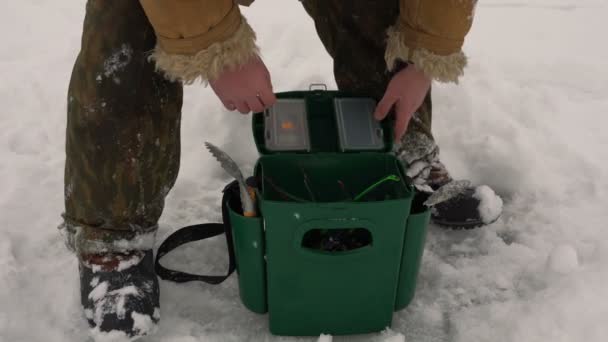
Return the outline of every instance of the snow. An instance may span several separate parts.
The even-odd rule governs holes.
[[[120,261],[117,267],[116,266],[116,271],[120,272],[128,269],[139,264],[144,257],[144,254],[136,254],[124,259],[120,259]]]
[[[478,208],[478,211],[482,220],[485,224],[489,224],[495,221],[499,217],[502,212],[503,208],[503,202],[501,198],[495,194],[495,193],[491,188],[486,185],[482,185],[477,187],[473,196],[480,201]]]
[[[91,336],[95,342],[127,342],[134,341],[136,338],[129,338],[124,332],[118,331],[112,331],[108,332],[100,331],[97,327],[91,331]]]
[[[131,47],[125,44],[123,44],[120,49],[113,54],[110,58],[105,61],[104,66],[104,77],[112,77],[115,83],[120,84],[120,79],[114,76],[114,74],[122,69],[130,63],[132,57],[133,51]],[[99,74],[96,81],[101,81],[102,79]]]
[[[88,297],[89,299],[94,301],[98,301],[102,299],[107,295],[108,291],[109,283],[105,281],[101,283],[96,285],[95,284],[93,290],[89,293]]]
[[[401,334],[399,334],[388,338],[383,341],[385,342],[405,342],[405,336]]]
[[[115,314],[120,319],[124,319],[126,315],[126,300],[128,296],[140,296],[142,295],[139,289],[132,285],[110,291],[108,291],[109,283],[105,281],[92,288],[94,289],[89,293],[88,298],[94,302],[94,306],[93,310],[85,309],[85,316],[93,319],[96,324],[101,324],[103,317],[110,314]],[[143,331],[151,331],[153,323],[151,317],[145,315],[132,313],[131,315],[135,323],[134,327]],[[108,336],[103,336],[103,338],[116,338],[110,332]]]
[[[118,250],[133,249],[141,249],[145,250],[150,248],[150,246],[154,246],[156,236],[156,232],[150,233],[141,233],[136,235],[133,239],[129,240],[121,239],[122,240],[117,240],[113,242],[113,248]]]
[[[153,334],[158,328],[157,323],[156,325],[149,315],[141,314],[136,312],[132,312],[131,315],[134,323],[133,328],[136,333],[142,335],[148,334],[149,335]]]
[[[385,339],[384,342],[405,342],[405,336],[401,334],[397,334],[397,335],[392,336]]]
[[[550,270],[558,273],[565,274],[570,273],[574,271],[579,267],[578,254],[576,250],[571,245],[563,244],[555,247],[550,253],[548,259],[547,265]]]
[[[426,178],[428,175],[430,171],[431,166],[428,162],[424,161],[417,161],[410,165],[407,170],[407,176],[411,178],[415,178],[415,177],[420,175],[423,177],[421,178]],[[421,174],[426,170],[426,174]]]
[[[431,188],[432,195],[423,203],[427,206],[432,206],[441,203],[459,195],[463,193],[472,186],[470,181],[466,180],[454,180],[444,185],[437,190],[433,192]],[[421,189],[418,190],[422,191]]]
[[[131,285],[120,289],[109,292],[107,298],[108,304],[100,305],[96,303],[96,309],[103,307],[104,311],[103,312],[104,315],[110,312],[116,312],[118,318],[123,319],[126,314],[126,304],[127,296],[141,296],[140,290],[135,287]]]
[[[571,341],[600,342],[608,340],[608,286],[608,138],[608,46],[602,43],[602,34],[608,31],[608,5],[605,0],[486,0],[478,4],[474,27],[465,45],[471,63],[460,85],[434,85],[434,133],[441,148],[441,158],[457,179],[470,179],[475,184],[489,184],[504,200],[504,214],[491,226],[473,231],[448,231],[430,226],[415,300],[407,309],[395,314],[391,331],[403,335],[406,341]],[[63,205],[63,177],[66,89],[79,44],[85,1],[24,0],[7,2],[0,14],[0,105],[0,233],[0,341],[85,342],[88,330],[79,302],[77,261],[65,248],[57,229]],[[179,227],[194,223],[219,221],[219,192],[229,179],[203,147],[204,140],[216,143],[249,172],[256,158],[248,117],[224,111],[210,89],[192,85],[185,90],[181,176],[170,194],[157,237],[159,241]],[[219,286],[161,282],[161,320],[158,333],[145,341],[316,341],[318,337],[300,338],[272,337],[268,332],[267,316],[248,312],[239,302],[236,276]],[[333,89],[332,64],[315,34],[313,25],[297,1],[260,0],[244,11],[257,33],[277,91],[307,88],[309,83],[323,82]],[[221,274],[227,265],[225,241],[222,236],[184,249],[166,257],[188,271]],[[382,341],[394,337],[380,333],[333,340]]]
[[[318,339],[317,342],[332,342],[333,338],[331,335],[321,334]]]
[[[90,285],[92,287],[96,287],[99,283],[100,280],[99,277],[95,277],[91,280]]]

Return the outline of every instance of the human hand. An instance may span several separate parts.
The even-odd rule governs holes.
[[[209,81],[210,86],[226,108],[231,111],[238,110],[241,114],[246,114],[250,112],[261,112],[272,105],[276,102],[276,98],[273,92],[270,75],[265,65],[261,59],[257,57],[252,59],[248,62],[232,70],[224,70],[217,79]]]
[[[414,113],[422,104],[431,84],[431,79],[413,65],[409,65],[394,75],[389,83],[382,99],[377,106],[373,116],[377,120],[381,120],[385,118],[393,107],[395,108],[396,118],[394,134],[395,141],[399,141],[405,133],[411,118]]]

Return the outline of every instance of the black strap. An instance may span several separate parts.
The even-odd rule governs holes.
[[[234,271],[236,268],[232,231],[229,218],[228,209],[230,199],[239,199],[238,194],[238,185],[233,182],[224,188],[224,194],[222,200],[222,215],[224,223],[211,223],[194,225],[182,228],[171,234],[160,246],[157,253],[155,263],[155,270],[157,275],[162,279],[179,283],[194,281],[200,281],[211,284],[219,284],[226,280]],[[202,240],[222,234],[225,232],[229,256],[229,262],[228,273],[223,276],[198,275],[169,269],[160,264],[160,259],[173,250],[182,245],[192,242]]]

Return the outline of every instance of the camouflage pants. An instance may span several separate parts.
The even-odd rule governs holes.
[[[154,65],[146,61],[147,54],[155,47],[155,34],[137,0],[108,1],[104,0],[88,0],[82,38],[82,46],[74,67],[69,88],[66,144],[65,189],[65,217],[68,228],[76,232],[78,247],[86,251],[98,248],[110,248],[110,242],[126,240],[131,241],[148,233],[153,234],[163,209],[165,197],[176,180],[179,166],[180,148],[180,120],[182,101],[182,86],[165,79],[154,71]],[[150,241],[145,239],[139,239],[142,244]]]
[[[363,94],[380,100],[393,74],[386,71],[386,64],[384,58],[384,53],[386,46],[386,30],[395,23],[399,14],[399,0],[384,1],[364,0],[345,1],[341,0],[302,0],[304,7],[314,21],[317,32],[326,49],[333,59],[334,63],[334,75],[339,89],[349,92]],[[431,98],[429,92],[423,104],[410,124],[408,133],[418,132],[432,140],[431,127]]]
[[[88,0],[82,38],[82,46],[74,67],[69,88],[66,146],[65,187],[65,221],[76,248],[83,252],[125,247],[122,241],[136,241],[151,246],[148,240],[140,238],[156,231],[157,223],[163,209],[165,197],[174,184],[178,173],[180,153],[180,123],[182,100],[182,87],[163,78],[145,58],[155,45],[154,32],[137,0],[108,1],[104,0]],[[303,5],[314,20],[320,38],[334,60],[334,71],[338,87],[342,90],[367,94],[380,99],[391,76],[386,70],[383,58],[386,28],[395,22],[398,11],[398,1],[374,1],[306,0]],[[431,108],[429,95],[417,117],[411,124],[410,131],[430,138]]]

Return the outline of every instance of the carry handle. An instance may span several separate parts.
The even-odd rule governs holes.
[[[311,83],[309,86],[309,91],[327,91],[328,88],[326,84],[322,83]]]
[[[224,276],[199,275],[175,270],[168,269],[161,265],[160,259],[173,250],[182,245],[192,242],[202,240],[219,235],[227,231],[224,224],[214,223],[201,224],[185,227],[171,234],[161,245],[158,250],[155,263],[155,270],[157,275],[162,279],[172,281],[178,283],[182,283],[192,281],[200,281],[211,284],[219,284],[226,280],[233,272],[235,268],[233,257],[230,257],[228,273]]]
[[[239,189],[237,181],[233,181],[224,188],[222,200],[222,211],[223,223],[211,223],[194,225],[182,228],[170,235],[160,246],[157,252],[155,263],[155,272],[161,279],[180,283],[192,281],[199,281],[211,284],[219,284],[226,280],[236,269],[236,265],[234,247],[232,236],[232,232],[228,210],[228,199],[239,195]],[[201,240],[220,235],[225,233],[229,257],[229,262],[227,274],[223,276],[200,275],[169,269],[161,265],[160,261],[165,255],[184,244]]]

